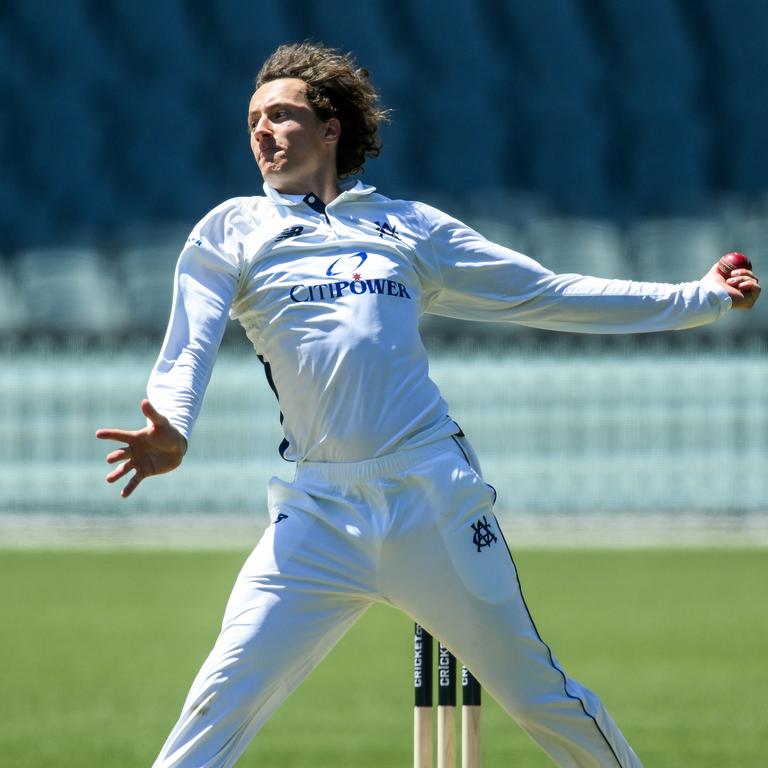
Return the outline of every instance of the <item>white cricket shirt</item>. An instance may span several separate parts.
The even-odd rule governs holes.
[[[265,185],[265,196],[232,198],[215,208],[196,225],[180,256],[176,272],[173,307],[164,343],[148,384],[148,399],[188,438],[197,417],[229,315],[240,322],[265,367],[266,376],[279,401],[285,439],[279,450],[286,459],[330,462],[359,461],[454,434],[458,431],[435,384],[429,379],[427,357],[419,333],[419,316],[425,312],[472,320],[508,321],[545,329],[598,333],[644,332],[688,328],[712,322],[730,307],[730,297],[712,280],[677,285],[601,279],[573,274],[555,274],[526,256],[493,243],[464,224],[425,204],[387,199],[359,181],[352,183],[326,207],[314,196],[282,195]]]

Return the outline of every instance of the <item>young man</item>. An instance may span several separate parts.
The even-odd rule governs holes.
[[[753,272],[738,269],[726,282],[714,267],[702,280],[675,286],[555,274],[527,257],[494,244],[446,214],[422,204],[389,199],[350,177],[380,148],[376,129],[385,116],[366,74],[349,57],[315,44],[281,46],[261,68],[247,114],[252,150],[265,181],[263,197],[231,198],[197,224],[179,258],[171,322],[141,408],[149,423],[139,431],[99,430],[96,436],[125,443],[106,458],[119,466],[106,477],[111,483],[133,472],[121,494],[127,498],[144,478],[172,470],[182,462],[229,314],[241,321],[279,401],[285,437],[279,452],[297,465],[293,483],[272,479],[269,489],[271,524],[243,567],[226,608],[221,634],[194,682],[178,722],[154,764],[159,768],[231,766],[263,723],[374,600],[398,606],[452,649],[513,718],[560,766],[640,766],[640,762],[597,697],[566,674],[539,635],[523,600],[514,564],[492,511],[496,493],[483,480],[474,453],[429,376],[417,322],[423,311],[475,320],[505,320],[542,328],[587,332],[636,332],[686,328],[714,321],[730,307],[749,308],[760,294]],[[478,524],[488,534],[479,548],[474,540]]]

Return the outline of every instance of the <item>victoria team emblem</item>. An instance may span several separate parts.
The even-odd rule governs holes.
[[[380,238],[382,238],[385,234],[390,236],[398,240],[401,240],[396,230],[396,225],[392,225],[387,221],[382,222],[374,221]]]
[[[487,520],[486,516],[484,516],[471,526],[474,532],[473,539],[473,543],[477,548],[477,552],[481,552],[483,548],[490,547],[493,543],[497,542],[497,537],[493,532],[490,525]]]

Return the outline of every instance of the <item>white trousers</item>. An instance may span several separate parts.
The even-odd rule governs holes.
[[[470,446],[458,437],[373,460],[346,464],[299,464],[293,484],[274,478],[268,487],[271,524],[240,572],[227,606],[220,635],[193,684],[178,721],[156,761],[155,768],[222,768],[232,766],[261,726],[375,600],[398,607],[442,641],[471,669],[482,685],[559,766],[635,768],[642,765],[595,694],[568,677],[536,629],[522,595],[514,562],[492,511],[495,493],[482,479]]]

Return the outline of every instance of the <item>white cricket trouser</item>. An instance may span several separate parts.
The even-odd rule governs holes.
[[[567,676],[535,627],[521,593],[516,568],[493,513],[494,491],[481,479],[471,447],[457,437],[369,461],[335,464],[300,463],[293,484],[274,478],[268,487],[271,524],[241,570],[226,608],[221,633],[192,686],[181,715],[155,763],[155,768],[222,768],[232,766],[261,726],[375,600],[398,607],[447,645],[473,672],[485,689],[560,766],[638,768],[640,762],[595,694]]]

